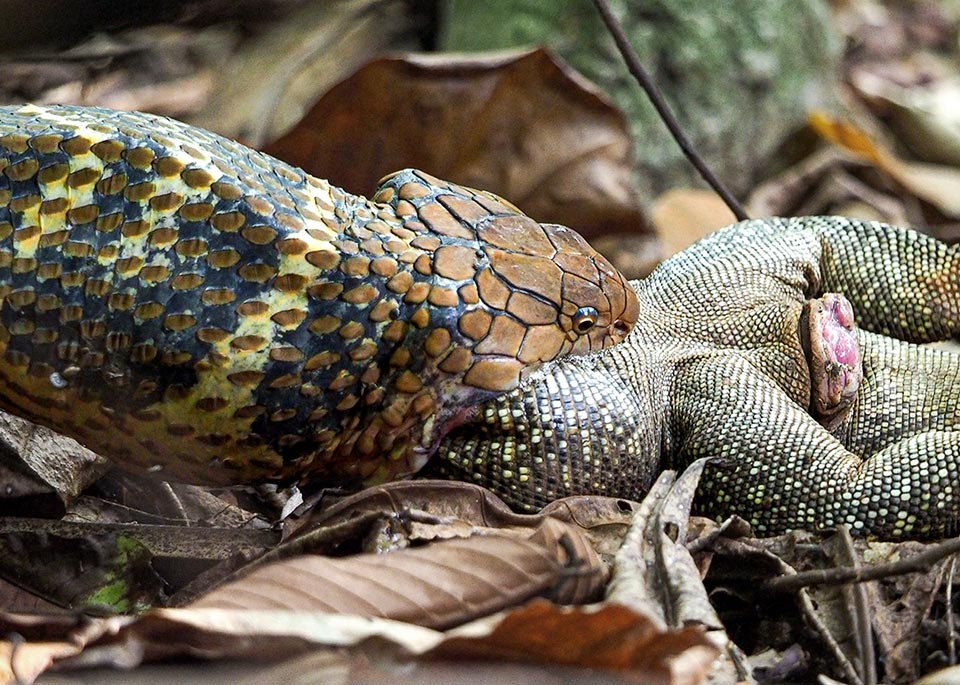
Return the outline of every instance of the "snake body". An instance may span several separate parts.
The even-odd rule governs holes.
[[[419,470],[443,435],[478,403],[509,392],[543,362],[602,349],[623,339],[638,316],[637,297],[622,276],[574,232],[561,226],[538,224],[501,198],[406,169],[386,178],[372,200],[354,196],[287,164],[219,136],[163,117],[93,108],[27,106],[0,110],[0,406],[68,435],[122,465],[160,470],[166,476],[205,484],[314,479],[327,483],[375,482]]]

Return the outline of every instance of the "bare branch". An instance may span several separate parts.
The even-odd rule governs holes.
[[[611,34],[631,74],[636,78],[684,154],[699,172],[702,177],[724,201],[739,221],[750,218],[740,203],[706,164],[682,129],[659,90],[640,62],[639,58],[626,37],[622,27],[612,13],[606,0],[593,0],[603,20]]]

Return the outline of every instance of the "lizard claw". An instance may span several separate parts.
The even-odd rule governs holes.
[[[810,371],[811,383],[810,413],[829,430],[834,428],[848,415],[863,376],[862,362],[851,303],[842,295],[831,292],[806,303],[801,319],[801,335]]]

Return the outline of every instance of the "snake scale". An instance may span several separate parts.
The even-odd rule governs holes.
[[[623,339],[638,316],[637,297],[622,276],[573,231],[561,226],[537,223],[500,198],[407,169],[386,178],[372,200],[353,196],[296,168],[211,133],[166,118],[90,107],[0,107],[0,403],[6,409],[66,434],[122,465],[162,471],[163,476],[202,483],[314,480],[334,485],[378,482],[418,471],[441,437],[478,403],[509,391],[545,361],[602,349]]]

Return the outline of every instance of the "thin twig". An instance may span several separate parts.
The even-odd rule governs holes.
[[[949,637],[948,638],[948,643],[949,665],[956,665],[955,629],[952,596],[952,589],[955,576],[957,558],[955,554],[951,559],[947,575],[947,579],[945,591],[945,596],[947,610],[946,619]]]
[[[877,685],[875,649],[871,621],[871,612],[866,587],[861,584],[854,584],[848,587],[842,588],[842,592],[847,595],[853,609],[852,613],[853,629],[863,685]],[[856,569],[860,568],[853,542],[847,525],[839,525],[834,540],[839,549],[838,558],[845,568]]]
[[[933,564],[950,555],[960,552],[960,538],[953,538],[911,557],[892,562],[854,569],[849,567],[807,571],[785,576],[776,577],[763,582],[759,589],[764,592],[772,593],[795,592],[802,588],[818,585],[837,585],[871,581],[913,572],[927,572]]]
[[[684,154],[704,179],[724,201],[739,221],[750,218],[740,203],[713,172],[694,148],[692,142],[685,134],[659,90],[640,62],[639,58],[626,37],[622,27],[612,13],[606,0],[593,0],[603,20],[611,34],[630,72],[638,81]]]

